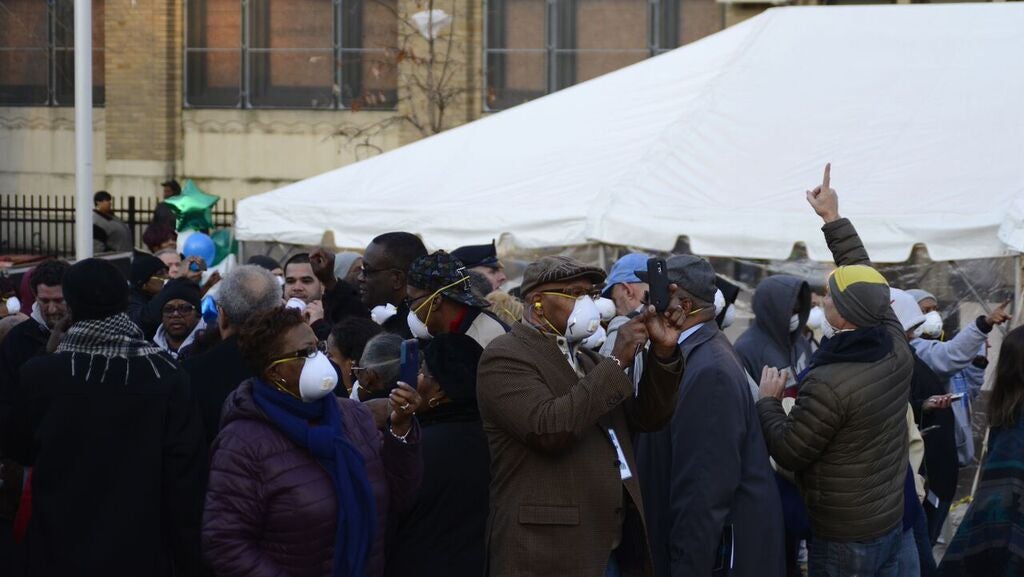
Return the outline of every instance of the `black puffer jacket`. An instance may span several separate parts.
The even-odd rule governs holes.
[[[900,526],[903,513],[903,488],[908,462],[908,443],[906,417],[914,360],[900,323],[890,309],[883,326],[892,340],[892,352],[875,363],[842,362],[813,367],[804,378],[796,405],[787,418],[778,400],[766,398],[757,403],[765,436],[771,454],[781,466],[794,471],[806,503],[815,537],[842,542],[870,540],[882,536]],[[822,227],[837,265],[871,264],[867,254],[852,224],[845,218]]]

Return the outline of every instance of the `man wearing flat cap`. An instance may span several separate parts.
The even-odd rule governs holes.
[[[498,258],[494,241],[492,243],[483,245],[472,245],[456,248],[451,254],[466,266],[468,270],[480,272],[490,281],[493,291],[499,290],[506,281],[507,277],[504,271],[504,267]]]
[[[487,533],[489,575],[584,577],[653,574],[633,444],[633,432],[659,430],[671,417],[683,363],[676,345],[684,315],[676,297],[661,315],[651,308],[621,327],[613,355],[604,357],[579,345],[600,325],[600,314],[593,300],[606,273],[565,257],[546,257],[527,266],[522,287],[525,309],[522,321],[515,324],[510,333],[493,340],[482,356],[478,377],[478,402],[491,453],[491,510]],[[643,374],[634,381],[627,372],[648,341]]]
[[[491,305],[488,301],[479,297],[471,290],[470,278],[464,265],[452,255],[440,250],[432,254],[420,257],[413,261],[407,275],[407,304],[409,311],[408,321],[410,329],[417,338],[426,339],[445,333],[464,334],[474,339],[482,348],[486,348],[492,340],[508,332],[508,327],[486,309]]]
[[[830,166],[826,166],[823,184],[806,193],[808,201],[825,223],[822,229],[838,268],[828,279],[828,293],[824,300],[825,318],[836,334],[825,339],[812,357],[808,367],[798,378],[800,390],[794,407],[787,416],[780,402],[787,375],[770,366],[763,369],[757,407],[770,453],[781,467],[793,471],[807,506],[814,541],[809,547],[809,571],[811,575],[897,575],[904,513],[904,484],[909,474],[906,412],[915,361],[902,326],[891,307],[890,289],[884,277],[872,267],[866,251],[850,220],[839,217],[837,195],[829,186]]]
[[[641,435],[636,446],[656,575],[755,577],[784,577],[782,508],[744,365],[716,323],[715,293],[717,289],[715,272],[707,260],[691,255],[670,257],[666,262],[669,281],[679,287],[677,293],[685,317],[678,343],[686,367],[671,423],[663,431]],[[637,270],[637,277],[647,282],[647,270]]]

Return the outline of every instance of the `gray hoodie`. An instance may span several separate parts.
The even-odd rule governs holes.
[[[939,378],[945,383],[957,373],[969,366],[985,342],[992,327],[988,326],[983,317],[963,328],[954,338],[948,341],[927,340],[920,338],[913,339],[910,344],[919,358],[932,369]],[[989,330],[983,332],[982,325]]]
[[[790,332],[790,322],[794,309],[798,310],[800,329],[806,325],[811,306],[810,289],[808,283],[796,277],[785,275],[775,275],[766,278],[759,283],[753,297],[752,306],[756,321],[736,340],[735,347],[748,373],[758,382],[765,366],[790,369],[790,384],[794,384],[797,373],[806,367],[812,353],[810,340],[802,335],[802,331]]]

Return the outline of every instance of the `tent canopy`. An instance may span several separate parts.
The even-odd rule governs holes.
[[[905,261],[916,243],[924,243],[935,261],[1002,256],[1024,249],[1024,76],[1020,62],[1024,50],[1024,3],[846,6],[776,8],[701,41],[390,152],[240,202],[236,216],[239,239],[314,244],[330,229],[338,246],[361,248],[382,231],[407,230],[421,234],[430,245],[447,248],[488,241],[497,236],[519,249],[602,243],[668,251],[685,235],[696,254],[785,260],[796,242],[805,243],[812,259],[830,261],[817,218],[805,201],[805,190],[820,182],[825,162],[833,162],[832,185],[839,191],[841,213],[853,219],[876,262]]]

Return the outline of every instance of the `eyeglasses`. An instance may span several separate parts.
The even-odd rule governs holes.
[[[368,277],[374,274],[382,272],[402,272],[398,269],[394,268],[387,268],[374,269],[365,265],[366,264],[360,264],[360,274],[364,277]]]
[[[195,311],[196,307],[190,304],[176,305],[171,305],[165,306],[162,310],[163,316],[170,317],[178,316],[183,317],[189,315]]]
[[[302,359],[313,359],[318,353],[326,353],[327,349],[326,342],[320,341],[315,346],[305,348],[274,358],[268,367],[269,368],[281,363]]]
[[[400,359],[393,359],[381,362],[372,366],[365,367],[356,365],[354,365],[350,368],[353,374],[360,374],[365,373],[371,370],[375,370],[382,367],[394,364],[400,362]]]
[[[566,297],[574,299],[579,299],[580,297],[587,296],[595,300],[601,297],[601,293],[600,289],[591,287],[590,289],[576,288],[567,287],[562,289],[554,289],[542,292],[542,294],[546,294]]]

